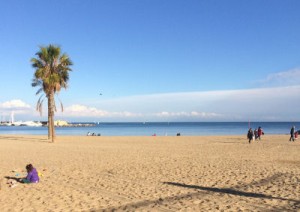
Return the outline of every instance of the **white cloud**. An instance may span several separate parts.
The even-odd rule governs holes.
[[[0,109],[5,109],[18,110],[22,109],[20,110],[31,108],[31,106],[30,105],[26,103],[21,100],[15,99],[17,100],[13,100],[7,101],[5,102],[0,104]]]
[[[0,108],[1,116],[10,116],[12,113],[17,114],[22,114],[26,115],[27,114],[33,114],[32,111],[32,109],[30,105],[26,103],[21,100],[17,99],[15,99],[13,100],[8,101],[1,103],[0,104]]]
[[[57,112],[55,117],[75,121],[79,120],[84,121],[92,121],[96,120],[107,121],[246,121],[249,119],[252,121],[300,121],[300,85],[298,86],[293,86],[238,90],[228,90],[197,92],[188,92],[172,93],[156,94],[140,96],[132,96],[119,98],[109,99],[84,104],[74,104],[66,107],[64,112]],[[13,111],[17,114],[23,114],[37,118],[39,113],[35,111],[28,104],[20,100],[12,100],[6,102],[0,103],[0,112],[4,115],[9,114]],[[47,118],[46,113],[42,119]],[[18,119],[23,117],[19,115]],[[45,105],[45,111],[47,110]]]
[[[202,118],[207,117],[207,118],[214,117],[219,117],[223,116],[221,114],[213,113],[200,112],[192,111],[190,114],[190,116],[199,117],[204,117]]]
[[[152,114],[157,117],[176,117],[181,118],[179,117],[186,118],[209,118],[222,117],[222,115],[220,114],[215,113],[199,112],[195,111],[189,112],[170,112],[165,111],[161,112]]]
[[[253,121],[285,121],[300,120],[300,68],[272,74],[268,76],[260,82],[267,88],[262,88],[238,90],[229,90],[190,92],[167,93],[147,95],[132,96],[110,99],[102,99],[98,101],[86,103],[86,105],[78,104],[67,107],[63,115],[64,117],[93,119],[95,117],[101,118],[101,120],[128,121],[246,121],[249,119]]]
[[[92,118],[90,117],[97,118],[120,118],[120,120],[127,119],[139,119],[140,121],[145,119],[150,120],[170,118],[171,119],[182,119],[180,118],[189,119],[197,119],[195,118],[208,119],[222,117],[222,115],[220,114],[208,112],[188,111],[172,112],[168,111],[164,111],[153,113],[149,111],[141,112],[134,112],[122,111],[122,106],[119,107],[119,112],[110,111],[106,110],[102,110],[95,107],[88,107],[90,106],[75,104],[77,105],[72,105],[66,108],[63,114],[64,117],[87,117]],[[132,99],[132,105],[136,101],[141,103],[139,98],[136,100]],[[172,110],[172,106],[168,109]],[[171,96],[174,95],[176,96],[176,94],[171,94]]]
[[[281,72],[271,74],[266,77],[266,79],[261,80],[260,83],[261,83],[265,86],[285,86],[300,85],[300,68],[295,68],[297,69],[293,69]]]
[[[91,107],[83,105],[75,104],[77,105],[72,105],[66,108],[64,114],[64,116],[79,117],[121,117],[119,118],[126,117],[138,117],[141,115],[139,114],[138,114],[126,111],[120,112],[112,112],[104,110],[99,109],[95,107]]]
[[[286,87],[262,88],[256,89],[212,91],[200,92],[173,93],[157,94],[141,96],[133,96],[116,99],[97,101],[97,108],[101,108],[107,111],[111,110],[118,111],[124,110],[136,114],[143,114],[136,118],[145,118],[142,120],[165,121],[179,120],[184,121],[245,121],[249,120],[274,121],[284,121],[299,120],[300,108],[300,86],[288,86]]]
[[[76,105],[72,105],[66,108],[65,111],[68,115],[83,116],[103,116],[109,114],[105,111],[99,110],[98,109],[94,107],[89,107],[84,105],[80,105],[78,104]]]

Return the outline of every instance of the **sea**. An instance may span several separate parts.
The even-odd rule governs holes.
[[[299,130],[300,126],[300,122],[223,122],[114,122],[104,123],[106,122],[92,123],[85,122],[82,124],[94,124],[94,126],[78,127],[80,126],[68,127],[56,127],[56,135],[87,135],[88,132],[103,136],[149,136],[153,135],[162,136],[175,136],[179,134],[183,136],[219,135],[246,135],[249,128],[255,129],[261,126],[265,134],[289,134],[292,126],[296,126],[296,130]],[[8,135],[48,135],[48,128],[46,127],[11,126],[0,126],[0,134]],[[73,124],[79,124],[78,122]]]

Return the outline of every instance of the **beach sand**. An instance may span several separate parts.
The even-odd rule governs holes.
[[[114,210],[141,211],[300,211],[300,140],[288,143],[289,135],[265,135],[261,141],[255,141],[249,145],[246,136],[200,136],[190,137],[184,136],[176,137],[166,136],[146,137],[58,136],[56,143],[49,143],[45,136],[22,136],[0,135],[0,175],[1,179],[0,202],[0,211],[110,211]],[[39,184],[19,184],[12,188],[7,184],[8,178],[20,177],[25,175],[25,166],[30,162],[43,174]]]

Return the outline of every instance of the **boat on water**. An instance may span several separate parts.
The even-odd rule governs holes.
[[[41,127],[42,125],[42,123],[37,121],[25,121],[27,122],[23,122],[20,126],[24,126],[37,127]]]
[[[14,122],[4,122],[0,124],[0,126],[23,126],[36,127],[40,127],[44,125],[41,122],[37,121],[24,121],[26,122],[21,121],[18,121]]]
[[[11,126],[20,126],[24,123],[21,121],[15,121],[17,122],[13,122],[12,121]]]
[[[14,114],[14,110],[13,112],[12,110],[11,115],[10,121],[4,122],[1,121],[0,126],[24,126],[35,127],[39,127],[43,126],[43,123],[39,121],[28,121],[22,122],[24,121],[15,121]]]

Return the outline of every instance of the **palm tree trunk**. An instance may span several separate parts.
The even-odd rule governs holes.
[[[54,103],[55,105],[54,100],[54,91],[52,91],[50,95],[51,103],[51,110],[50,108],[51,114],[51,134],[52,142],[56,141],[55,140],[55,134],[54,119],[54,110],[55,106]]]
[[[55,140],[55,136],[56,138],[55,134],[55,130],[54,121],[54,113],[52,113],[52,126],[51,130],[52,138],[52,142],[56,141]]]
[[[52,127],[51,112],[51,100],[50,95],[47,95],[48,103],[48,139],[50,140],[52,136],[51,137],[52,133]]]

